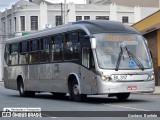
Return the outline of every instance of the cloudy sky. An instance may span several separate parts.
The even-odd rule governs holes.
[[[10,8],[12,4],[16,3],[16,2],[20,0],[0,0],[0,11],[4,11],[6,7],[7,8]],[[78,4],[82,4],[85,3],[85,0],[66,0],[68,2],[74,2]],[[45,0],[53,3],[57,3],[65,1],[64,0]]]

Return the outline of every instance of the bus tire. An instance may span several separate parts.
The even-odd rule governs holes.
[[[130,93],[117,93],[116,96],[118,100],[123,101],[121,100],[126,100],[130,95]]]
[[[80,102],[81,101],[85,101],[87,97],[88,96],[84,94],[80,94],[79,91],[79,87],[78,83],[76,79],[74,79],[71,83],[70,94],[70,98],[75,101]]]
[[[25,91],[24,89],[24,85],[23,80],[20,80],[18,84],[18,88],[20,96],[23,97],[34,97],[35,96],[35,92],[33,91]]]

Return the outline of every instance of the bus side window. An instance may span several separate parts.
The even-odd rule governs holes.
[[[20,43],[20,49],[19,60],[19,64],[28,64],[29,62],[29,42],[24,42]]]
[[[88,68],[90,67],[90,47],[88,46],[84,47],[82,47],[82,65],[83,65]]]
[[[51,61],[59,61],[63,60],[63,36],[61,35],[55,35],[57,36],[52,36],[51,39],[51,50],[52,48],[51,53]]]
[[[65,49],[64,59],[67,60],[79,59],[79,39],[78,32],[70,32],[72,33],[65,34],[65,38],[64,51]]]
[[[79,33],[80,33],[79,38],[80,36],[80,45],[90,45],[90,39],[89,39],[85,37],[87,34],[86,32],[81,30]]]
[[[49,62],[50,55],[49,54],[50,46],[49,48],[50,44],[50,38],[48,37],[43,37],[45,38],[41,38],[40,41],[40,47],[41,45],[40,50],[40,61],[43,62]]]
[[[10,45],[6,44],[5,49],[4,57],[6,64],[10,65],[9,59],[10,51]]]
[[[71,58],[70,53],[70,49],[71,43],[69,39],[69,34],[68,33],[63,36],[65,36],[64,43],[64,58],[65,60],[69,60]]]
[[[15,43],[10,45],[10,49],[9,62],[8,64],[13,65],[17,65],[18,63],[18,57],[19,47],[19,43]]]
[[[35,63],[39,62],[39,40],[38,39],[30,41],[30,63]]]
[[[90,69],[94,71],[95,69],[95,64],[93,54],[91,50],[90,53]]]

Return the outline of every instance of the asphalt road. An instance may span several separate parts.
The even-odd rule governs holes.
[[[62,120],[66,119],[70,120],[74,119],[79,120],[83,119],[92,120],[104,120],[108,119],[111,120],[115,119],[119,120],[136,119],[144,119],[146,120],[146,118],[137,117],[135,118],[134,116],[129,118],[130,117],[119,117],[113,118],[115,117],[95,117],[98,111],[108,112],[108,111],[112,114],[120,114],[124,114],[123,112],[121,113],[115,112],[118,111],[125,111],[132,114],[132,112],[130,111],[139,112],[140,115],[142,113],[140,112],[153,111],[159,111],[160,114],[160,95],[132,94],[130,96],[128,100],[123,101],[119,101],[115,98],[108,98],[107,95],[92,96],[88,96],[87,100],[84,102],[78,102],[70,101],[68,96],[66,96],[62,98],[54,98],[51,94],[47,93],[35,94],[37,95],[33,98],[28,98],[20,97],[18,92],[16,91],[5,89],[1,84],[0,89],[0,111],[3,111],[3,108],[11,107],[15,108],[19,107],[23,107],[30,108],[28,107],[34,108],[32,107],[41,108],[43,112],[44,111],[74,111],[73,113],[75,116],[76,112],[75,114],[74,112],[81,111],[81,112],[85,111],[84,114],[92,114],[94,117],[84,117],[80,113],[79,117],[57,117],[52,116],[49,112],[42,113],[43,116],[47,116],[42,118],[42,119],[47,120],[49,119],[54,120],[52,119],[59,120],[63,119]],[[160,118],[146,117],[150,120],[154,119],[159,120]],[[94,111],[93,113],[87,112],[88,111]],[[33,119],[37,120],[40,118],[35,118]],[[16,118],[11,118],[16,120],[18,119]],[[0,118],[0,119],[4,120],[4,118]],[[30,118],[24,118],[28,120]],[[72,114],[71,112],[68,114]],[[68,113],[63,113],[66,114]]]

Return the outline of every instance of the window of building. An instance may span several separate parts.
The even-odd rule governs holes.
[[[20,16],[20,21],[21,27],[21,31],[25,31],[25,16]]]
[[[56,16],[56,26],[61,25],[62,25],[62,17],[60,16]]]
[[[19,60],[19,64],[28,64],[29,62],[29,42],[24,42],[20,43],[20,49]]]
[[[63,36],[61,35],[58,35],[51,37],[52,45],[52,53],[51,58],[52,56],[51,60],[54,61],[59,61],[63,59]]]
[[[84,20],[90,20],[90,16],[84,16]]]
[[[123,16],[122,19],[123,24],[124,23],[128,23],[129,21],[129,20],[128,16]]]
[[[65,41],[64,46],[65,50],[64,48],[65,52],[64,50],[65,54],[64,52],[64,58],[65,60],[78,59],[79,57],[79,39],[78,32],[71,32],[73,33],[69,33],[65,35]]]
[[[12,32],[12,21],[13,20],[9,19],[9,33],[11,36]]]
[[[36,40],[32,40],[30,43],[30,63],[34,63],[39,62],[39,40],[38,39]]]
[[[82,20],[82,16],[76,16],[76,21]]]
[[[109,16],[96,16],[96,20],[109,20]]]
[[[18,56],[19,48],[19,44],[17,43],[12,44],[10,46],[10,50],[9,61],[9,65],[17,65],[18,63]]]
[[[7,37],[6,36],[6,24],[7,23],[3,22],[3,38]]]
[[[41,62],[49,62],[50,54],[49,56],[50,50],[50,38],[48,37],[43,37],[45,38],[41,38],[40,41],[40,47],[41,45],[40,50],[40,58]]]
[[[14,17],[14,27],[16,33],[17,22],[16,21],[16,17]]]
[[[31,16],[31,30],[38,30],[38,16]]]

